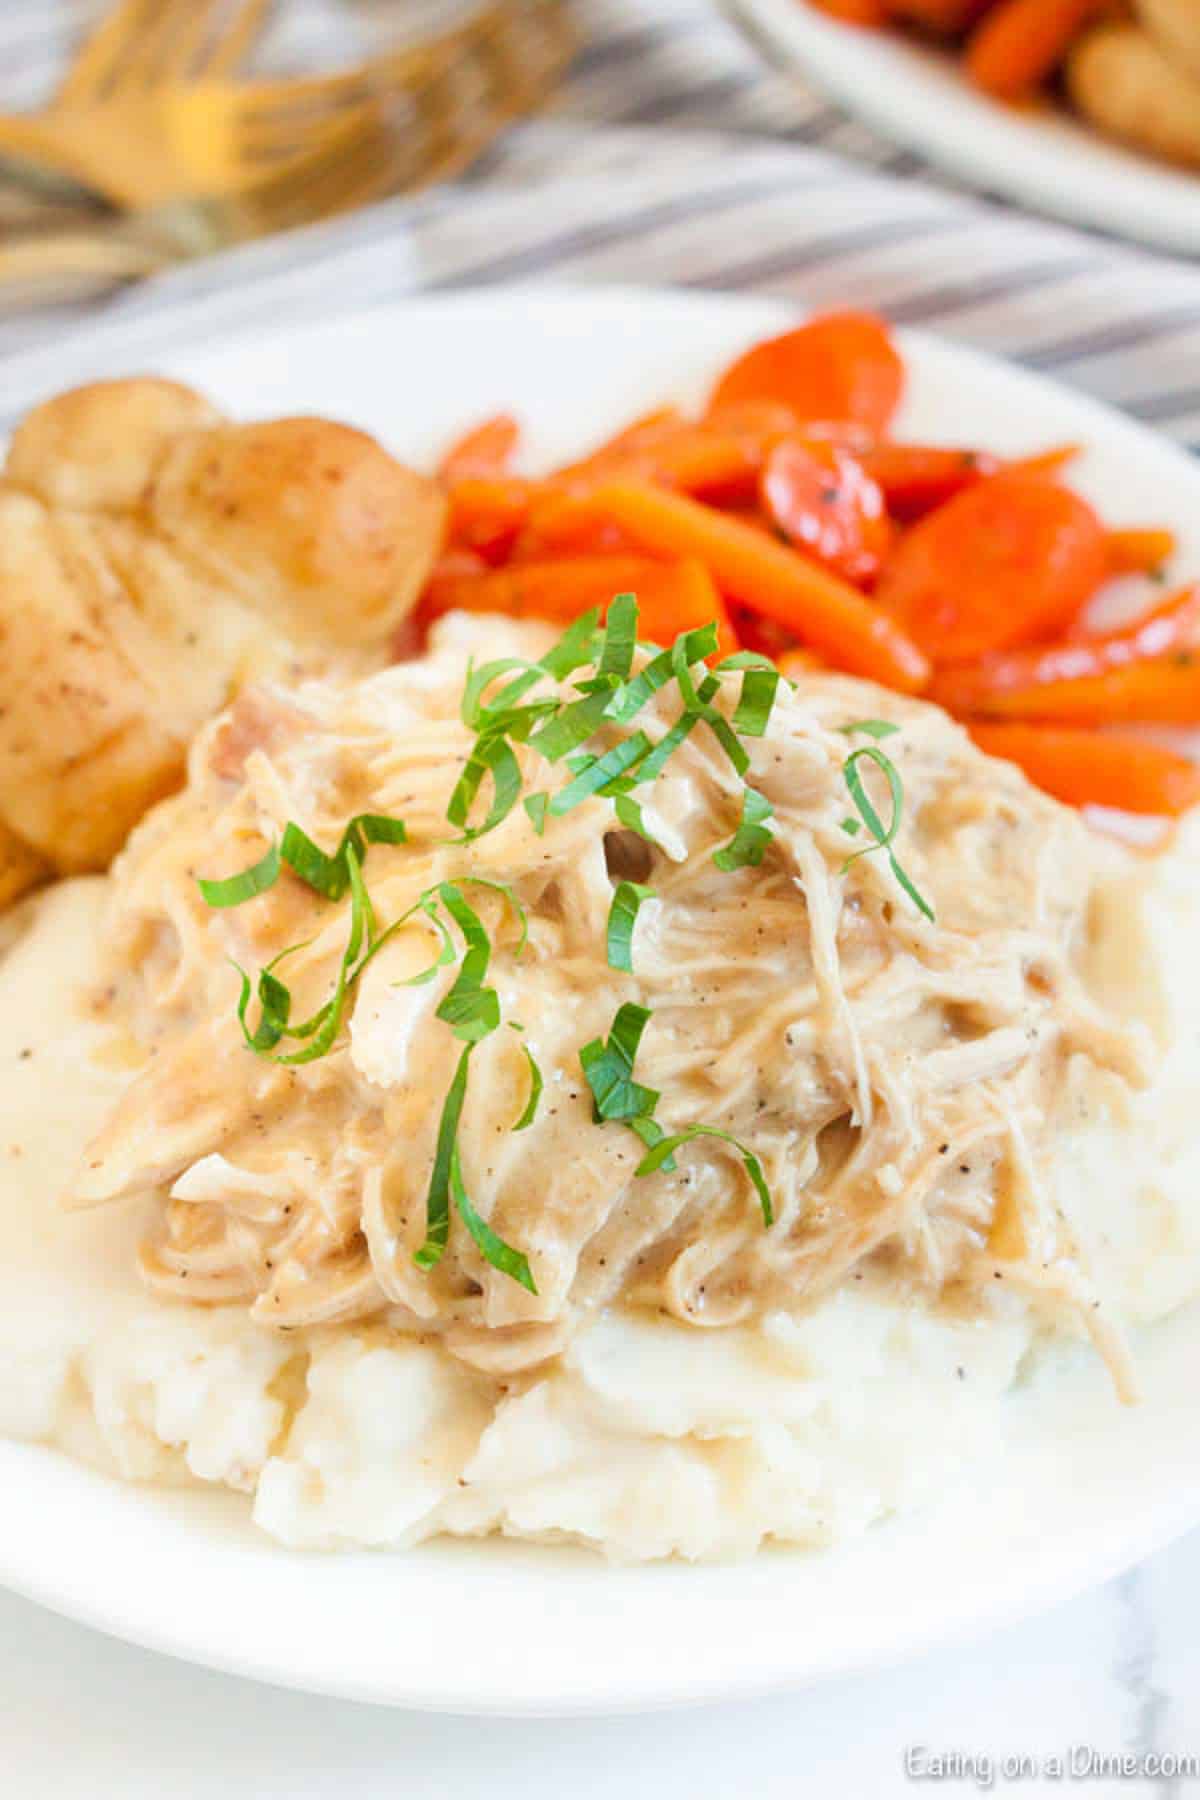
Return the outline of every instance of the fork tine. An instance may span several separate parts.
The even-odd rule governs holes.
[[[151,25],[157,8],[154,0],[123,0],[122,4],[105,17],[76,54],[54,97],[55,106],[81,105],[105,91],[122,63],[131,43],[135,42],[141,31]]]
[[[245,59],[264,26],[273,5],[273,0],[237,0],[237,10],[212,43],[207,54],[192,74],[209,78],[232,74]]]

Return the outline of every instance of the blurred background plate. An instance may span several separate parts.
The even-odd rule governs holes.
[[[1096,227],[1177,253],[1200,255],[1200,177],[1121,148],[1050,107],[1036,111],[1005,108],[972,89],[953,58],[886,32],[864,31],[826,18],[800,0],[722,0],[726,10],[777,67],[804,76],[872,128],[974,186],[1083,226]]]

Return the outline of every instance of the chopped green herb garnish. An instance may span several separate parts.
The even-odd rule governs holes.
[[[522,1045],[530,1076],[530,1091],[525,1107],[517,1120],[510,1129],[515,1132],[526,1129],[534,1123],[544,1086],[544,1079],[540,1068],[528,1045]]]
[[[279,846],[273,845],[260,861],[239,873],[225,879],[211,880],[199,879],[197,884],[206,903],[215,910],[238,906],[269,890],[278,878],[280,870]]]
[[[430,1269],[439,1263],[447,1247],[449,1232],[450,1177],[456,1150],[458,1128],[466,1093],[472,1044],[467,1044],[461,1053],[451,1084],[444,1101],[438,1129],[433,1166],[426,1198],[426,1238],[413,1259],[420,1268]]]
[[[849,793],[862,821],[874,840],[848,857],[842,867],[843,874],[860,858],[880,850],[886,851],[893,874],[921,913],[932,922],[935,916],[929,904],[916,888],[900,864],[891,847],[900,827],[903,799],[903,786],[898,770],[886,754],[872,744],[852,752],[843,765],[843,774]],[[858,766],[864,760],[873,763],[883,774],[888,783],[892,805],[892,816],[886,828],[866,791]]]
[[[523,806],[537,836],[544,836],[549,800],[549,795],[543,791],[524,797]]]
[[[623,682],[629,677],[637,640],[638,610],[636,598],[632,593],[624,593],[614,597],[608,609],[603,649],[597,671],[599,677],[614,682]]]
[[[868,736],[878,741],[888,738],[900,732],[901,727],[893,722],[880,719],[867,718],[842,725],[838,728],[841,733],[848,736],[859,734]]]
[[[760,737],[764,735],[771,715],[781,678],[779,669],[766,658],[754,652],[740,652],[723,660],[717,667],[718,673],[737,670],[745,670],[739,701],[732,720],[733,729],[743,736]]]
[[[662,848],[645,823],[641,805],[629,796],[618,794],[613,799],[614,811],[619,822],[623,827],[636,833],[656,848]]]
[[[642,1035],[651,1015],[649,1010],[633,1003],[621,1005],[614,1018],[607,1041],[596,1039],[580,1048],[579,1056],[593,1099],[595,1120],[600,1122],[652,1116],[660,1096],[658,1092],[633,1081],[633,1068]]]
[[[638,913],[645,902],[656,897],[653,889],[624,879],[619,883],[614,892],[607,923],[607,959],[610,967],[632,974],[632,940]]]
[[[769,1189],[759,1158],[733,1135],[721,1129],[705,1125],[692,1125],[661,1139],[644,1157],[634,1173],[640,1177],[648,1175],[665,1166],[675,1150],[699,1137],[712,1137],[728,1143],[738,1151],[759,1199],[765,1226],[769,1228],[774,1222],[774,1209]]]
[[[713,860],[717,867],[726,872],[745,867],[759,867],[774,834],[767,822],[774,816],[772,804],[757,790],[747,786],[743,788],[741,821],[731,842],[714,853]]]
[[[462,1178],[457,1144],[451,1153],[450,1170],[450,1187],[457,1211],[486,1261],[500,1272],[509,1276],[536,1297],[538,1291],[526,1256],[516,1250],[497,1235],[475,1210],[466,1192]]]
[[[601,794],[610,783],[618,780],[642,760],[650,750],[650,741],[644,732],[638,731],[601,755],[589,758],[569,784],[551,798],[548,808],[552,816],[561,816],[594,795]]]

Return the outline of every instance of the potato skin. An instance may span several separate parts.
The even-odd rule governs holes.
[[[151,482],[146,505],[153,525],[184,557],[217,581],[230,586],[302,642],[329,641],[343,647],[361,646],[386,636],[414,605],[442,542],[447,502],[437,484],[396,462],[374,439],[350,427],[315,418],[288,418],[184,434],[168,449]]]
[[[1181,64],[1195,79],[1200,80],[1200,0],[1135,0],[1135,12],[1145,28],[1172,60]]]
[[[13,434],[4,469],[4,480],[31,493],[49,505],[89,511],[127,512],[141,504],[150,472],[169,443],[182,431],[218,425],[221,416],[201,395],[179,383],[153,376],[91,383],[53,397],[30,412]]]
[[[1099,128],[1161,158],[1200,168],[1200,82],[1176,64],[1146,31],[1133,24],[1114,23],[1099,26],[1081,38],[1068,57],[1065,71],[1068,90],[1079,110]]]
[[[389,638],[414,603],[442,543],[446,500],[437,484],[402,466],[363,432],[316,418],[229,424],[199,395],[174,382],[142,378],[90,384],[37,407],[15,432],[0,488],[0,907],[49,872],[69,873],[105,868],[145,810],[181,783],[189,743],[201,724],[256,678],[313,672],[340,658],[363,670],[386,661]]]

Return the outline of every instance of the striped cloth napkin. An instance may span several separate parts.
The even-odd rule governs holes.
[[[172,348],[237,331],[270,331],[282,321],[327,317],[414,291],[513,281],[666,284],[782,294],[814,306],[858,303],[1018,360],[1093,392],[1200,452],[1200,267],[1044,222],[948,186],[792,84],[770,75],[708,0],[575,0],[585,46],[553,117],[512,130],[464,182],[190,264],[87,308],[0,319],[0,428],[49,391],[114,368],[149,367]],[[22,84],[0,85],[0,101],[30,103],[45,91],[65,44],[47,29],[47,0],[5,0],[0,28],[0,70],[22,69]],[[295,64],[329,59],[329,28],[348,15],[334,0],[299,0],[285,10]]]

